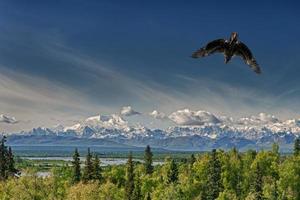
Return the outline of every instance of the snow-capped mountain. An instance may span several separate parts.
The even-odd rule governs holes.
[[[248,147],[255,148],[269,147],[274,141],[289,147],[290,148],[295,138],[300,136],[300,119],[281,120],[272,115],[261,113],[256,116],[247,117],[236,119],[224,116],[217,116],[211,113],[204,111],[192,111],[185,109],[174,112],[168,116],[169,119],[178,125],[169,127],[165,129],[150,129],[139,124],[130,124],[121,116],[116,114],[110,115],[99,115],[88,118],[71,126],[63,127],[61,124],[51,128],[35,128],[30,131],[13,134],[14,135],[43,136],[72,137],[86,139],[103,139],[129,145],[138,146],[142,146],[146,144],[150,144],[154,146],[173,149],[192,149],[229,148],[236,146],[242,148]]]

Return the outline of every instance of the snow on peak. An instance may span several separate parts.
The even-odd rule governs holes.
[[[93,116],[86,119],[85,122],[98,121],[102,120],[101,119],[101,115],[96,115],[98,116]]]
[[[122,129],[120,130],[126,129],[127,131],[128,127],[128,122],[124,120],[121,116],[114,114],[111,115],[99,115],[90,117],[83,121],[82,123],[78,123],[72,126],[68,127],[67,127],[63,130],[67,131],[68,130],[73,130],[77,132],[83,131],[82,130],[86,127],[88,127],[95,130],[106,128],[104,129]]]
[[[85,120],[86,123],[93,122],[100,122],[98,123],[110,122],[114,121],[124,123],[125,121],[122,117],[116,114],[111,114],[113,115],[99,115],[90,117]]]
[[[167,117],[165,114],[156,110],[154,110],[148,114],[150,115],[150,116],[156,119],[166,119]]]
[[[64,130],[65,132],[69,130],[73,130],[74,131],[78,130],[81,126],[81,125],[82,124],[78,123],[72,126],[65,127]]]
[[[300,119],[289,119],[291,120],[287,120],[283,123],[290,126],[293,126],[300,127]]]
[[[276,137],[281,134],[292,134],[297,137],[300,136],[300,119],[292,119],[284,121],[280,120],[272,115],[264,113],[260,113],[257,115],[236,119],[224,116],[217,116],[209,112],[201,110],[195,111],[188,109],[184,109],[173,112],[168,116],[154,109],[149,115],[158,119],[168,119],[175,122],[175,126],[162,129],[150,129],[138,123],[131,124],[123,118],[123,115],[114,114],[110,115],[99,115],[90,117],[79,123],[64,128],[60,125],[57,126],[51,129],[36,129],[31,132],[35,134],[39,132],[42,134],[50,133],[59,135],[63,134],[81,137],[100,138],[115,138],[119,137],[123,139],[150,137],[161,138],[172,137],[197,136],[214,139],[225,137],[230,137],[251,139],[251,140],[264,137]]]
[[[279,119],[277,118],[273,115],[268,114],[264,113],[259,113],[258,117],[252,116],[254,118],[264,122],[271,123],[275,123],[279,122]]]
[[[60,132],[65,130],[63,129],[65,129],[63,125],[59,124],[58,124],[52,127],[54,128],[50,129],[56,132]]]
[[[273,115],[268,114],[264,113],[260,113],[256,116],[253,116],[241,118],[237,120],[237,124],[248,126],[247,125],[263,126],[269,124],[281,123],[280,122],[280,120]]]
[[[126,106],[122,107],[120,112],[122,116],[127,116],[140,115],[141,113],[134,110],[133,110],[131,106]]]

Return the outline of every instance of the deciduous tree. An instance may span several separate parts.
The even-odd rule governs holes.
[[[134,188],[132,200],[142,200],[142,196],[143,198],[141,191],[141,181],[139,176],[141,175],[137,174],[135,179]]]

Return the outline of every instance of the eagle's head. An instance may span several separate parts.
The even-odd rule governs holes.
[[[231,35],[230,40],[231,44],[232,42],[236,42],[238,39],[238,33],[236,32],[232,32]]]

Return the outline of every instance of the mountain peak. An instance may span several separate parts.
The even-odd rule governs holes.
[[[241,146],[246,144],[257,145],[268,145],[274,142],[280,142],[284,144],[291,144],[295,138],[300,136],[300,119],[291,119],[283,121],[270,114],[262,113],[252,116],[236,119],[224,116],[217,116],[209,112],[201,110],[197,111],[193,111],[188,109],[184,109],[171,113],[165,120],[169,119],[176,123],[176,125],[165,129],[156,129],[152,130],[139,123],[131,125],[121,116],[116,114],[108,115],[101,115],[93,116],[71,126],[63,128],[60,124],[51,129],[40,127],[28,132],[21,132],[22,135],[55,136],[75,137],[85,139],[107,139],[132,145],[140,146],[142,144],[147,144],[156,141],[156,145],[165,145],[173,141],[180,142],[191,142],[190,145],[194,145],[194,141],[189,141],[194,139],[204,146],[207,146],[206,142],[218,143],[227,146],[224,141],[235,141],[235,145]]]

